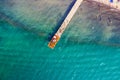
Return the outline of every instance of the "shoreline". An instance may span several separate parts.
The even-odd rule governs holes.
[[[120,10],[120,1],[119,3],[117,2],[110,3],[108,0],[92,0],[94,1],[105,5],[115,9]],[[89,1],[90,0],[88,0],[88,1]]]
[[[10,19],[10,16],[7,16],[4,14],[3,18],[4,17],[4,20],[6,20],[7,22],[15,26],[18,26],[26,31],[29,31],[32,32],[38,35],[44,36],[45,38],[48,38],[48,35],[49,33],[46,33],[46,32],[44,33],[44,30],[43,33],[40,34],[36,33],[37,32],[32,29],[30,30],[30,29],[28,29],[29,28],[29,24],[28,25],[25,24],[25,25],[20,23],[19,20],[18,21],[15,21],[13,19]],[[86,40],[84,41],[84,39],[78,39],[78,41],[76,40],[76,37],[74,41],[75,43],[82,43],[83,42],[84,43],[85,42],[85,43],[92,42],[94,43],[95,42],[96,45],[96,43],[99,44],[99,43],[102,43],[104,45],[104,43],[107,44],[108,43],[108,45],[110,44],[111,45],[113,44],[114,45],[114,43],[111,44],[110,42],[107,41],[104,42],[104,41],[101,41],[101,40],[100,41],[95,40],[95,39],[91,40],[92,41]],[[103,8],[108,8],[108,7],[106,7],[106,5],[101,4],[101,6],[103,6]],[[120,46],[120,44],[117,43],[115,43],[115,45],[117,45]],[[77,32],[75,34],[79,35],[80,32]],[[70,39],[68,39],[68,41],[73,42],[73,41],[70,41]],[[72,36],[72,34],[69,35]],[[93,5],[91,5],[92,7]],[[77,17],[78,15],[76,15]],[[65,38],[63,40],[64,41]],[[87,19],[90,20],[90,19]],[[21,27],[21,26],[23,26]],[[79,28],[79,29],[81,29]],[[120,40],[118,39],[118,40]],[[88,2],[87,2],[88,3]],[[83,4],[84,4],[84,3]],[[87,6],[88,7],[88,6]],[[79,10],[80,11],[80,10]],[[104,21],[103,21],[104,22]],[[75,25],[74,25],[75,26]],[[78,26],[79,27],[79,26]],[[39,31],[38,31],[39,32]],[[84,35],[83,35],[84,36]],[[47,36],[47,37],[46,37]],[[89,39],[89,38],[88,38]],[[47,40],[46,40],[47,41]],[[75,41],[76,40],[76,41]],[[106,42],[107,42],[107,43]]]

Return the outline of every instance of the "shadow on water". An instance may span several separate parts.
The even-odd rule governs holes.
[[[74,4],[75,4],[76,0],[73,0],[70,5],[69,5],[67,10],[66,10],[64,14],[61,18],[59,22],[58,20],[56,27],[55,27],[53,32],[51,33],[49,33],[48,41],[52,40],[51,39],[60,27],[64,20],[67,16]]]
[[[0,12],[0,17],[1,19],[6,21],[10,24],[14,26],[16,26],[21,29],[31,32],[32,32],[39,35],[40,33],[38,30],[27,25],[25,25],[16,20],[13,20],[13,18],[9,16],[8,16],[2,12]],[[42,32],[41,31],[41,33],[42,33]]]
[[[119,41],[118,37],[119,37],[119,34],[118,35],[117,32],[118,34],[120,29],[119,24],[120,26],[120,16],[119,18],[120,12],[119,14],[117,10],[117,12],[112,12],[114,11],[110,12],[112,11],[102,11],[100,15],[104,16],[102,17],[107,19],[105,19],[106,21],[102,21],[105,22],[107,21],[108,18],[106,18],[108,15],[109,15],[113,23],[112,24],[116,25],[115,29],[111,31],[115,33],[117,33],[115,34],[118,36],[111,38],[113,39],[109,41],[113,41],[111,42],[107,42],[92,40],[93,41],[85,40],[81,40],[76,38],[76,36],[74,39],[74,35],[72,38],[68,39],[69,41],[67,42],[80,43],[78,44],[87,43],[92,43],[90,42],[95,43],[102,44],[106,45],[104,44],[115,46],[120,46],[120,44],[113,42],[114,41],[115,39]],[[29,31],[38,35],[40,35],[40,33],[44,33],[45,32],[39,31],[39,30],[34,28],[31,26],[23,24],[20,22],[16,20],[15,20],[11,17],[6,15],[5,13],[1,12],[0,13],[0,18],[6,21],[12,25],[14,26],[18,26],[17,27],[22,29],[25,30]],[[63,16],[61,17],[60,21],[57,22],[57,24],[54,29],[52,33],[50,34],[49,32],[49,39],[48,36],[46,40],[49,40],[50,42],[50,40],[57,31],[66,17],[69,12],[74,4],[76,0],[75,0],[73,1],[72,1],[70,5],[69,5],[67,10],[65,11]],[[94,5],[95,7],[97,6],[95,5]],[[101,7],[104,8],[104,6]],[[109,20],[108,22],[110,22]],[[91,6],[91,3],[90,4]],[[87,18],[88,20],[88,17]]]

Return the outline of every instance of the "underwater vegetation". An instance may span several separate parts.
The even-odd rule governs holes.
[[[114,9],[104,5],[93,2],[84,1],[73,18],[72,20],[63,34],[60,40],[56,46],[53,50],[48,47],[49,38],[53,33],[59,26],[61,21],[62,21],[65,14],[68,9],[73,1],[74,0],[0,0],[0,80],[119,80],[120,78],[120,40],[120,13]]]
[[[9,0],[2,0],[4,1],[0,1],[0,3],[2,3],[0,10],[1,17],[2,17],[7,21],[13,25],[16,25],[20,27],[29,31],[33,31],[35,33],[39,34],[47,39],[52,33],[58,25],[60,21],[62,19],[65,12],[71,3],[72,1],[73,0],[69,1],[70,0],[63,1],[59,0],[49,1],[43,0],[45,1],[39,0],[20,0],[22,1],[16,0],[7,1]],[[120,43],[120,19],[119,15],[120,15],[119,11],[111,10],[112,9],[104,5],[100,4],[94,2],[84,1],[82,5],[81,5],[79,9],[70,23],[64,34],[67,36],[62,36],[68,38],[68,40],[73,41],[81,42],[81,41],[85,42],[92,41],[103,43],[119,45]],[[92,4],[92,6],[89,5]]]

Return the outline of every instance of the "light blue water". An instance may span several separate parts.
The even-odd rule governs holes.
[[[77,16],[75,16],[69,26],[66,30],[61,39],[57,45],[53,50],[47,47],[48,41],[48,37],[50,32],[55,31],[51,28],[54,28],[57,21],[56,20],[55,19],[56,17],[52,18],[52,16],[50,20],[44,22],[44,20],[48,20],[44,16],[40,16],[43,21],[43,22],[37,24],[34,22],[34,18],[31,18],[26,22],[22,21],[23,17],[16,16],[14,14],[14,16],[10,14],[6,19],[5,15],[2,15],[0,21],[0,80],[120,80],[120,63],[120,53],[119,40],[120,42],[118,31],[115,32],[117,33],[110,31],[114,29],[114,30],[118,28],[110,27],[106,27],[102,24],[98,23],[99,22],[95,20],[91,21],[84,19],[89,17],[84,16],[81,21],[79,17],[77,20]],[[38,26],[36,25],[40,24],[37,29],[32,28],[35,30],[27,31],[22,28],[26,26],[28,30],[30,25],[30,28],[32,26],[31,25]],[[22,23],[25,25],[20,24],[18,25],[17,21],[18,17],[20,17],[19,18],[18,22]],[[91,27],[91,26],[95,26],[95,28],[92,32]],[[84,20],[89,21],[88,23],[83,23]],[[51,23],[55,20],[56,22],[52,24]],[[10,10],[7,10],[3,13],[5,13]],[[29,17],[27,17],[25,21],[29,18]],[[13,16],[13,18],[9,17]],[[50,12],[48,15],[51,14]]]
[[[5,22],[4,21],[1,25],[0,30],[0,57],[0,80],[49,80],[97,80],[119,80],[120,70],[120,64],[119,66],[120,59],[120,49],[119,47],[109,46],[100,45],[92,43],[80,43],[69,42],[65,42],[65,39],[61,39],[60,41],[54,50],[52,50],[47,47],[47,42],[49,42],[43,38],[45,37],[40,37],[32,33],[19,29],[16,28]]]

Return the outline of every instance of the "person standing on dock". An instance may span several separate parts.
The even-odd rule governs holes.
[[[111,3],[113,3],[113,0],[110,0]]]

